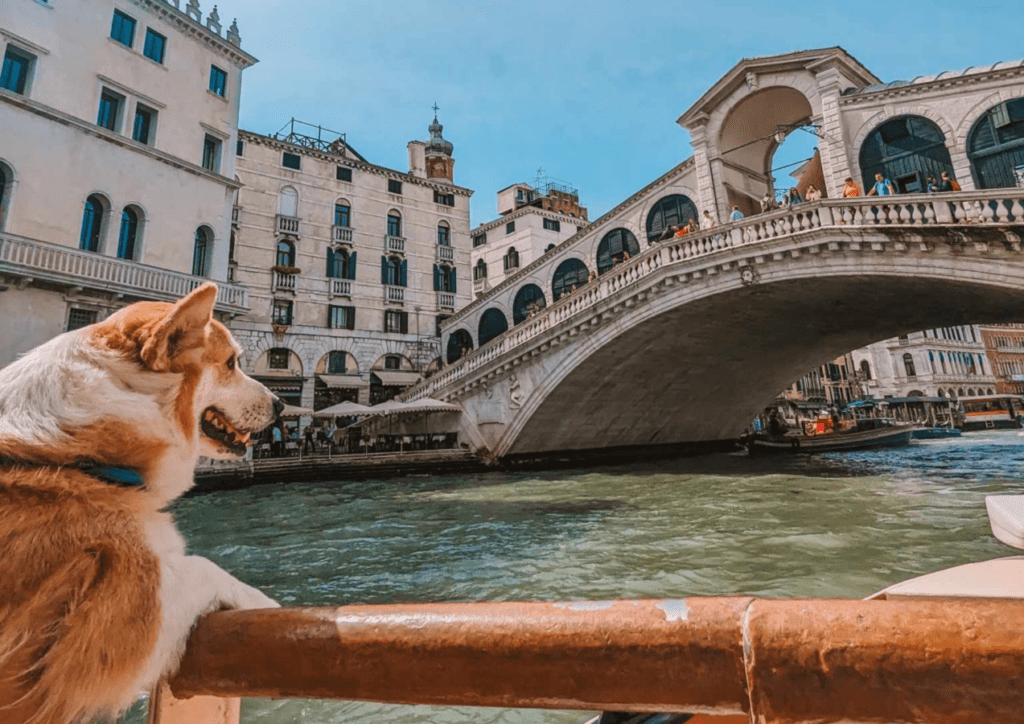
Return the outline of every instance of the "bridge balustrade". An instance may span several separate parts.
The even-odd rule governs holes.
[[[826,199],[782,209],[652,244],[640,255],[614,267],[596,280],[563,297],[539,312],[535,318],[516,326],[406,393],[402,398],[413,400],[437,394],[466,375],[587,310],[604,299],[641,281],[665,266],[712,256],[720,252],[786,238],[823,228],[836,227],[869,229],[881,226],[903,226],[979,224],[987,225],[1024,224],[1024,189],[1009,188],[955,193]]]

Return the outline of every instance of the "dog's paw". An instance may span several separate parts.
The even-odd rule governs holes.
[[[253,609],[280,608],[280,604],[269,597],[259,590],[241,582],[236,579],[235,584],[230,592],[220,597],[220,601],[226,608],[237,609]]]

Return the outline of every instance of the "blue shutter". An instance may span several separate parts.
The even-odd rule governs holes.
[[[381,256],[381,284],[388,284],[388,270],[389,262],[387,256]]]
[[[441,276],[442,272],[438,265],[434,263],[433,269],[434,291],[437,292],[442,290],[442,285]]]
[[[400,268],[400,276],[399,285],[403,287],[407,287],[407,260],[402,260]]]
[[[350,254],[349,258],[348,279],[352,280],[356,280],[356,270],[357,252],[353,251]]]
[[[450,293],[456,293],[457,289],[456,286],[456,282],[457,276],[455,267],[451,267],[449,271],[450,281]]]
[[[356,310],[354,306],[348,308],[347,321],[347,329],[354,330],[354,326],[355,314]]]
[[[329,278],[333,278],[335,275],[334,271],[335,263],[334,256],[334,252],[332,248],[328,247],[326,257],[326,276]]]

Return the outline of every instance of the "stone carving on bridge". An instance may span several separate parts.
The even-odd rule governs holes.
[[[746,286],[754,285],[760,282],[760,276],[757,270],[753,266],[748,265],[740,267],[739,271],[740,271],[741,282]]]
[[[758,76],[753,72],[747,72],[745,78],[747,86],[750,91],[755,91],[758,87]]]
[[[510,409],[520,409],[522,405],[523,395],[518,377],[516,374],[511,374],[509,380],[509,405]]]

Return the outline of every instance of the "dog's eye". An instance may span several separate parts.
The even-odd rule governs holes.
[[[236,365],[236,358],[234,355],[227,360],[226,365],[229,370],[234,370]]]

